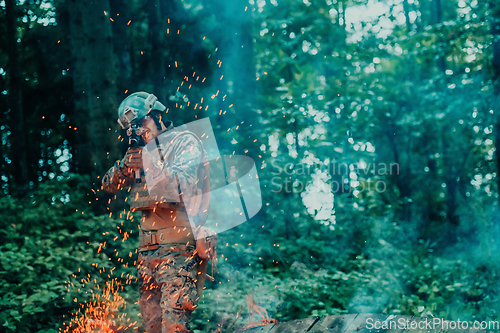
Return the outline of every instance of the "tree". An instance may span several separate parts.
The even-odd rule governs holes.
[[[493,49],[492,59],[493,75],[492,75],[495,98],[493,107],[496,112],[500,111],[499,107],[500,105],[500,5],[494,1],[489,1],[489,6],[491,13],[491,33],[493,38],[492,51]],[[496,151],[495,151],[497,166],[497,174],[500,174],[500,116],[497,114],[495,124],[495,133]],[[500,189],[500,177],[497,177],[497,188]],[[500,204],[500,195],[498,199]]]
[[[11,155],[14,162],[13,175],[14,184],[13,188],[22,194],[28,185],[28,171],[26,137],[23,109],[22,103],[23,99],[21,83],[21,70],[19,64],[18,33],[17,21],[19,17],[17,4],[15,0],[6,0],[5,7],[7,28],[9,71],[9,105],[11,117],[11,123],[12,139],[11,141],[13,154]]]
[[[73,82],[74,117],[77,129],[75,133],[74,150],[75,170],[84,174],[92,174],[94,181],[97,175],[102,175],[112,162],[118,158],[116,124],[117,97],[115,60],[113,50],[110,12],[108,0],[103,1],[85,2],[73,0],[69,0],[67,4],[69,15],[69,39],[71,43],[73,66],[70,70]]]

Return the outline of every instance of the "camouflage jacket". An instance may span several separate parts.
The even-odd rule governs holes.
[[[197,225],[202,225],[206,220],[210,202],[210,170],[207,155],[199,139],[194,133],[187,131],[180,131],[174,128],[162,134],[143,148],[142,153],[144,170],[142,179],[146,179],[148,188],[149,196],[154,199],[157,203],[183,201],[189,216],[194,218]],[[116,161],[114,165],[107,171],[102,180],[103,189],[108,192],[113,193],[132,185],[134,188],[135,178],[134,173],[124,167],[121,161]]]

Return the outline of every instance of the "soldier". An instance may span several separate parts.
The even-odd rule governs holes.
[[[118,160],[103,177],[102,184],[105,191],[113,193],[131,186],[129,202],[132,210],[142,211],[139,240],[138,277],[140,288],[140,304],[146,332],[150,333],[183,332],[191,332],[188,327],[192,311],[196,308],[203,287],[207,261],[212,257],[215,244],[207,247],[206,238],[196,234],[208,232],[199,227],[193,229],[190,219],[200,226],[204,223],[210,202],[209,183],[209,171],[207,156],[198,137],[192,132],[175,130],[172,122],[166,119],[165,106],[159,102],[154,95],[143,92],[137,92],[124,99],[118,109],[118,123],[126,130],[133,147],[129,148],[122,160]],[[153,189],[146,188],[148,183],[155,184]],[[140,147],[151,142],[144,149]],[[155,149],[147,149],[151,146]]]

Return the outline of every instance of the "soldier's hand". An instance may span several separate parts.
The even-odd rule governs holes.
[[[141,148],[129,148],[126,153],[122,161],[122,164],[129,169],[134,170],[138,170],[143,169],[142,150]]]

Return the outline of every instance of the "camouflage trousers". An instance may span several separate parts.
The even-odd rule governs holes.
[[[195,246],[176,243],[163,244],[157,250],[144,251],[139,254],[138,269],[140,292],[140,305],[146,333],[158,333],[191,332],[188,324],[191,318],[191,314],[197,306],[198,300],[196,283],[199,258],[197,254],[193,254]]]

